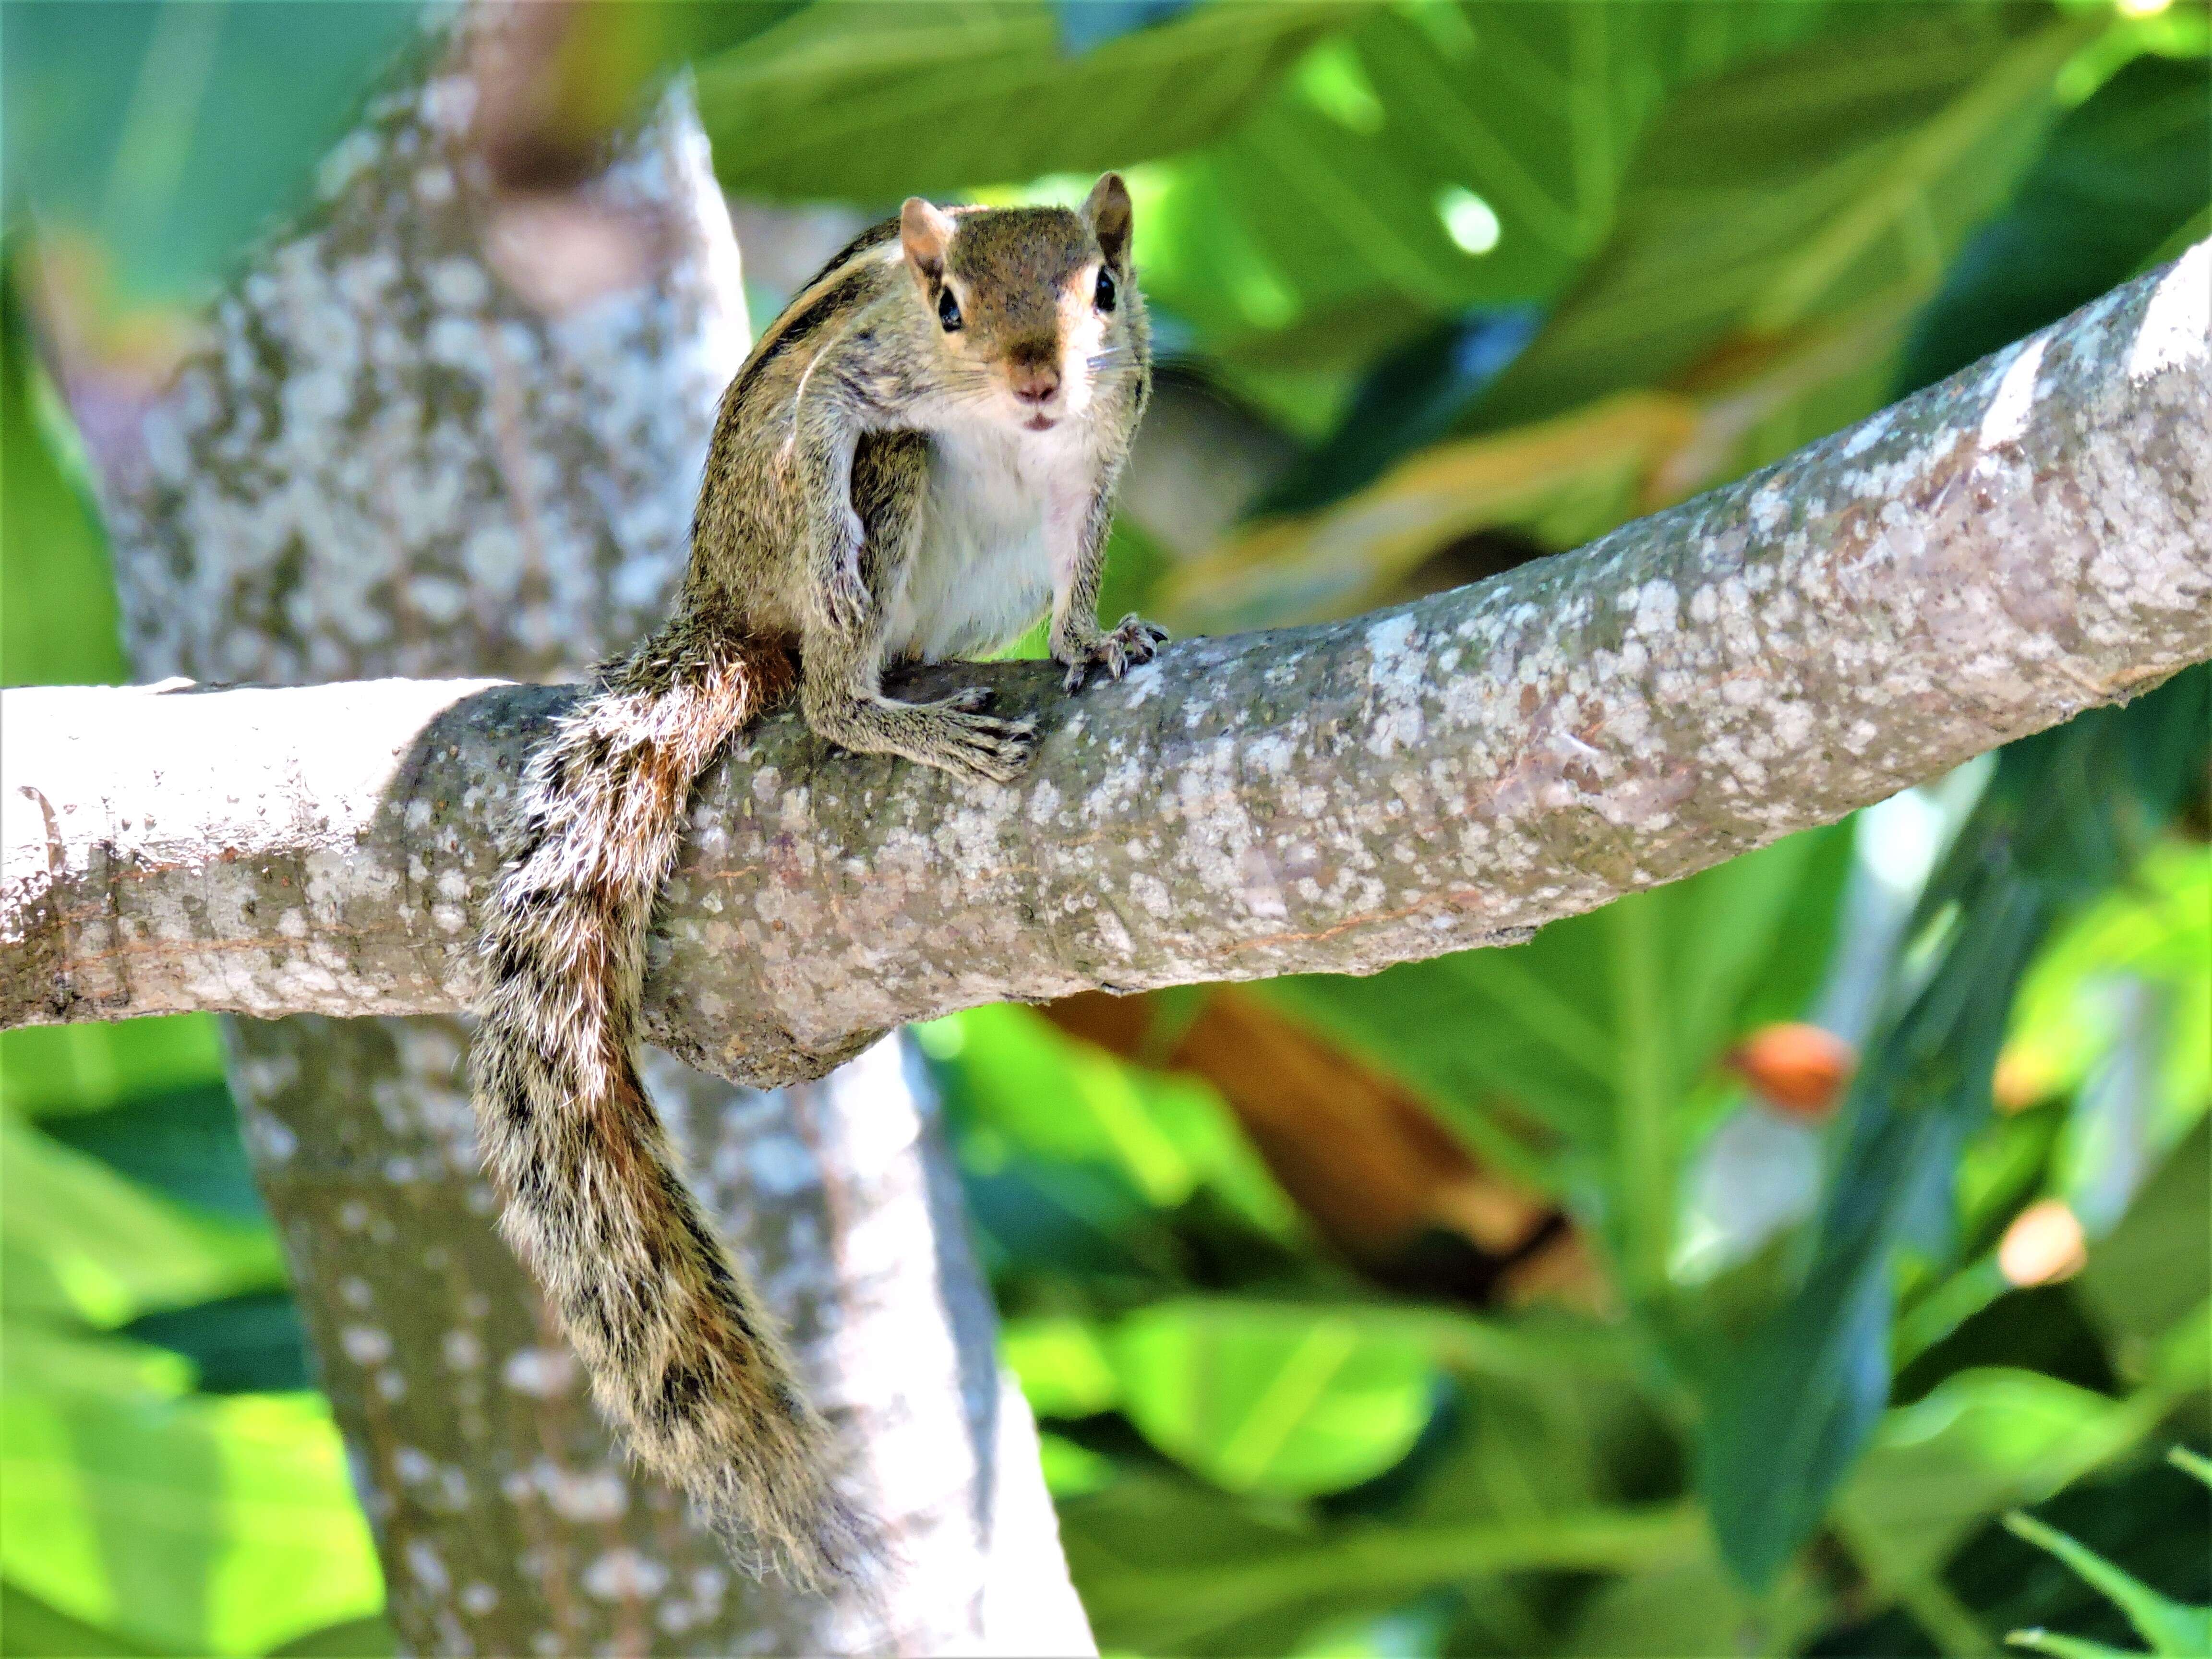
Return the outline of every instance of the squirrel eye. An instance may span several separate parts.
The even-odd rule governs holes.
[[[957,331],[963,326],[963,318],[957,301],[949,287],[941,289],[938,308],[938,314],[944,331],[947,332]]]
[[[1103,267],[1100,271],[1094,295],[1094,305],[1100,312],[1111,313],[1116,304],[1117,290],[1111,272]]]

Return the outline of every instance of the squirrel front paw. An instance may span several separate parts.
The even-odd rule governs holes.
[[[1053,659],[1067,668],[1063,685],[1071,694],[1080,690],[1092,665],[1103,665],[1115,680],[1121,679],[1129,666],[1152,660],[1158,644],[1169,639],[1168,629],[1146,621],[1133,612],[1122,618],[1113,630],[1096,634],[1089,638],[1067,638],[1054,643]]]

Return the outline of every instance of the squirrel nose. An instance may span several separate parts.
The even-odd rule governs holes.
[[[1012,367],[1009,376],[1011,387],[1016,398],[1025,404],[1041,404],[1049,401],[1060,389],[1060,375],[1057,366],[1048,362],[1043,364],[1018,363]]]

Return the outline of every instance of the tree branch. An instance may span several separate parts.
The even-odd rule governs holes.
[[[2212,653],[2209,243],[2026,342],[1748,478],[1489,582],[1334,625],[1180,642],[1123,682],[1062,698],[1046,664],[933,669],[928,684],[984,682],[1046,725],[1036,769],[1018,787],[973,787],[908,764],[832,754],[787,712],[762,723],[707,779],[660,922],[649,990],[652,1034],[697,1064],[763,1085],[818,1073],[891,1024],[982,1002],[1315,970],[1355,971],[1492,943],[1837,817],[1994,746],[2136,691]],[[492,837],[525,754],[574,689],[390,680],[303,690],[9,691],[0,1024],[96,1018],[190,1008],[359,1014],[453,1010],[471,996],[474,908],[496,871]]]

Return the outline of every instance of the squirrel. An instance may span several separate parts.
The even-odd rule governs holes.
[[[1035,721],[987,715],[982,689],[915,704],[884,695],[886,665],[965,656],[1016,637],[1050,605],[1049,648],[1073,693],[1096,666],[1115,677],[1152,658],[1165,631],[1133,615],[1109,631],[1095,619],[1115,493],[1151,388],[1148,324],[1130,262],[1133,208],[1122,179],[1105,173],[1081,207],[940,208],[916,197],[834,256],[763,331],[720,401],[679,595],[670,619],[632,653],[595,669],[586,693],[526,763],[478,945],[484,975],[471,1066],[476,1115],[508,1239],[544,1285],[605,1411],[639,1460],[687,1491],[731,1547],[813,1589],[862,1580],[884,1553],[875,1525],[836,1492],[825,1428],[797,1386],[774,1324],[686,1188],[635,1069],[635,1046],[650,917],[677,853],[693,783],[736,732],[793,691],[814,735],[850,751],[896,756],[970,780],[1011,783],[1032,755]]]

